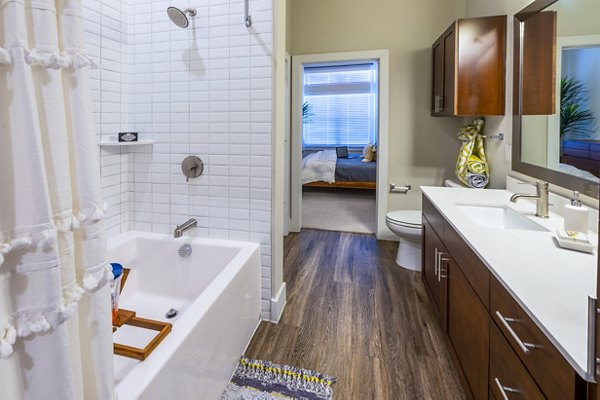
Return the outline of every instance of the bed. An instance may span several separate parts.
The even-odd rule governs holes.
[[[561,171],[581,177],[585,179],[597,181],[600,169],[600,141],[586,140],[564,140],[562,144],[561,165]],[[569,167],[569,171],[565,170]]]
[[[376,189],[376,162],[362,162],[362,158],[358,155],[347,158],[337,158],[334,150],[319,151],[321,152],[312,153],[303,158],[302,167],[302,180],[303,186],[308,187],[345,188],[358,189]]]

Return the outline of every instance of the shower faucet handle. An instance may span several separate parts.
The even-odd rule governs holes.
[[[194,165],[189,168],[189,170],[185,173],[186,175],[186,182],[189,182],[190,175],[193,175],[197,169],[199,167],[196,165]]]
[[[203,173],[204,168],[204,164],[202,160],[198,157],[193,155],[187,157],[183,160],[181,165],[181,169],[183,173],[186,177],[186,182],[189,182],[189,178],[195,178],[199,176]]]

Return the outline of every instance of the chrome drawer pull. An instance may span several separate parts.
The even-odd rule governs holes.
[[[597,299],[591,296],[588,296],[588,324],[587,353],[588,359],[587,372],[590,377],[596,378],[598,375],[597,366],[598,362],[596,344],[597,328],[596,323],[596,319],[600,311],[597,307]]]
[[[441,266],[441,260],[442,256],[446,253],[440,252],[442,251],[437,251],[436,258],[438,282],[440,281]],[[437,248],[435,249],[437,250]]]
[[[503,317],[499,311],[496,311],[496,314],[506,329],[513,338],[524,353],[527,354],[530,352],[529,348],[535,348],[535,345],[528,343],[523,342],[517,335],[512,328],[508,322],[515,322],[518,320],[511,318],[507,318]]]
[[[444,257],[440,257],[440,264],[439,268],[438,281],[441,281],[441,279],[446,279],[447,277],[447,270],[444,270],[444,272],[442,276],[442,271],[441,262],[444,261],[449,261],[449,259]],[[440,253],[443,254],[445,253]]]
[[[437,248],[435,248],[435,262],[434,271],[436,277],[438,274],[439,257],[439,252]]]
[[[509,400],[509,398],[507,394],[507,392],[514,393],[520,393],[520,391],[512,388],[506,387],[502,385],[498,378],[495,378],[494,381],[499,390],[502,395],[502,400]]]

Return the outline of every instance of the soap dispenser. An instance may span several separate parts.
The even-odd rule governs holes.
[[[583,206],[579,200],[579,192],[575,191],[573,193],[573,198],[570,205],[566,205],[564,211],[564,231],[572,231],[586,233],[587,235],[588,229],[588,209],[584,206]]]

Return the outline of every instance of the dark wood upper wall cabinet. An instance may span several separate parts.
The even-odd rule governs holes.
[[[557,24],[556,11],[540,12],[525,21],[524,26],[525,34],[523,44],[522,110],[522,115],[551,115],[556,113],[556,34]],[[516,31],[515,36],[518,40],[519,36]],[[514,94],[518,95],[519,91],[517,89]],[[513,104],[518,105],[518,101]]]
[[[505,64],[506,42],[506,16],[494,16],[488,17],[461,19],[454,22],[432,45],[433,64],[431,116],[460,116],[505,115]]]

